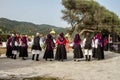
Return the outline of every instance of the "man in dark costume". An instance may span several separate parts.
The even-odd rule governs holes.
[[[86,33],[86,37],[84,38],[83,43],[85,55],[86,61],[90,61],[92,57],[92,49],[93,41],[91,37],[90,38],[90,33]]]
[[[16,59],[18,52],[18,44],[15,34],[12,34],[12,37],[10,45],[11,43],[11,45],[13,57],[11,58]]]
[[[36,54],[36,61],[39,61],[39,54],[41,53],[42,49],[40,45],[40,40],[39,33],[36,33],[36,35],[33,40],[32,51],[33,56],[32,54],[32,59],[33,61]]]

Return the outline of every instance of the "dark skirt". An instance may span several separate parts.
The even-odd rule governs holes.
[[[65,45],[58,45],[57,48],[55,58],[55,60],[60,60],[67,59],[67,57]]]
[[[13,56],[11,47],[9,48],[7,48],[6,53],[7,58],[8,57],[12,57]]]
[[[28,57],[28,53],[27,48],[21,47],[20,48],[20,52],[19,57]]]
[[[108,51],[108,44],[104,46],[104,50],[107,51]]]
[[[97,58],[96,55],[96,48],[92,48],[92,56],[93,58]]]
[[[76,45],[78,46],[74,47],[73,54],[74,52],[74,58],[83,58],[83,53],[81,49],[81,46],[80,45]]]
[[[18,46],[18,52],[20,53],[21,48],[22,47]]]
[[[47,50],[46,48],[43,58],[45,59],[50,58],[54,58],[53,50]]]
[[[42,48],[39,46],[41,45],[33,45],[32,48],[32,50],[40,50],[41,52]]]
[[[104,59],[104,53],[103,46],[102,48],[99,44],[98,47],[96,50],[96,58],[99,60]]]
[[[12,50],[18,50],[18,46],[12,46],[12,48],[11,46]]]
[[[108,49],[109,51],[113,51],[113,46],[112,48],[113,43],[108,43]]]

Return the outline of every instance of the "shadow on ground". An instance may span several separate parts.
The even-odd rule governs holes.
[[[62,80],[62,79],[50,77],[32,77],[30,78],[26,78],[20,79],[22,78],[16,78],[4,79],[0,79],[1,80]]]

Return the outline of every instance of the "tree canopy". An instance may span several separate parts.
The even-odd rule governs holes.
[[[109,29],[110,32],[112,28],[120,28],[120,20],[118,16],[114,13],[108,10],[104,7],[97,3],[96,1],[92,0],[62,0],[62,5],[64,6],[64,10],[62,10],[63,15],[62,18],[64,20],[68,22],[68,24],[72,25],[71,26],[71,28],[72,29],[68,30],[71,35],[74,31],[75,31],[79,32],[84,29],[87,28],[97,30]]]

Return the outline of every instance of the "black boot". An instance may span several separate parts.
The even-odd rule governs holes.
[[[51,58],[50,61],[53,61]]]
[[[34,60],[34,58],[35,54],[32,55],[32,60]]]
[[[88,61],[91,61],[91,55],[89,55],[89,57]]]
[[[88,61],[88,57],[89,56],[85,55],[86,59],[86,61]]]
[[[23,56],[22,59],[22,60],[26,60]]]
[[[60,60],[63,62],[63,59]]]
[[[13,59],[16,59],[16,55],[15,53]]]
[[[47,61],[47,57],[45,60]]]
[[[76,59],[73,60],[76,61]]]
[[[39,60],[38,57],[39,59],[39,54],[37,54],[36,59],[36,61],[40,61]]]
[[[11,58],[14,59],[14,55],[12,54]]]

